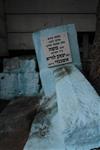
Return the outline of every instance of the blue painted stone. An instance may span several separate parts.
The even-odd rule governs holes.
[[[61,138],[64,139],[65,146],[61,145],[60,149],[63,150],[63,149],[68,150],[87,150],[98,147],[100,146],[100,98],[94,89],[81,73],[75,66],[79,68],[81,68],[78,45],[77,42],[77,38],[76,31],[74,25],[68,25],[66,26],[62,26],[44,30],[37,32],[33,34],[33,39],[36,51],[36,53],[40,70],[40,75],[42,83],[43,88],[46,96],[50,97],[56,92],[57,96],[58,112],[58,116],[57,121],[59,120],[61,121],[59,125],[61,125],[59,129],[61,129],[58,131],[62,131],[62,134],[60,134]],[[60,67],[48,68],[46,58],[44,54],[44,51],[41,42],[41,38],[43,37],[47,37],[61,32],[67,32],[70,44],[72,55],[73,62],[69,65],[64,65]],[[48,144],[52,145],[50,142],[48,143],[48,136],[42,140],[38,138],[37,137],[34,133],[34,129],[36,130],[38,127],[38,123],[33,122],[31,133],[33,133],[28,141],[28,144],[26,144],[25,150],[32,149],[32,147],[36,146],[36,150],[40,150],[44,149],[51,150],[59,149],[58,147],[59,143],[59,139],[57,143],[56,141],[56,136],[54,136],[55,142],[52,148],[52,146],[47,147]],[[51,139],[52,135],[48,134],[47,134]],[[33,127],[36,125],[36,128]],[[37,144],[40,143],[40,145]],[[50,105],[49,103],[48,106]],[[57,124],[58,126],[58,121]],[[54,130],[57,131],[59,130]]]
[[[19,73],[18,76],[18,95],[21,96],[33,96],[38,94],[39,90],[39,76],[37,72],[25,72],[23,73]]]
[[[70,25],[65,25],[59,26],[52,28],[48,28],[44,30],[42,30],[38,32],[33,33],[33,40],[36,52],[38,62],[40,70],[48,67],[46,59],[44,52],[44,50],[43,46],[41,42],[41,40],[43,37],[47,37],[57,34],[64,32],[68,33],[68,37],[70,45],[72,55],[73,63],[74,64],[78,67],[81,68],[81,63],[80,59],[79,50],[77,39],[77,35],[76,30],[74,24],[68,24]]]
[[[27,72],[34,72],[34,71],[36,67],[36,65],[35,58],[26,58],[22,57],[24,58],[20,57],[22,58],[18,57],[13,57],[15,58],[7,58],[3,60],[3,65],[4,71],[2,72],[8,73],[8,72],[12,73]]]
[[[36,69],[36,65],[35,58],[28,58],[30,59],[26,58],[28,59],[22,58],[24,59],[20,58],[19,60],[20,64],[20,72],[25,72],[34,73]]]
[[[0,98],[2,99],[6,99],[4,100],[8,99],[7,100],[12,98],[16,96],[17,96],[17,89],[18,85],[17,74],[15,73],[0,73]]]
[[[6,73],[11,72],[9,73],[14,73],[19,72],[20,65],[19,58],[18,57],[14,57],[14,58],[9,59],[11,58],[5,58],[3,61],[3,72]]]
[[[41,99],[40,103],[40,110],[33,122],[28,140],[24,148],[24,150],[32,150],[34,146],[34,150],[45,150],[43,149],[50,150],[89,150],[100,146],[100,113],[100,98],[94,89],[90,84],[85,78],[83,74],[73,65],[69,65],[62,68],[55,70],[54,73],[56,80],[56,88],[57,99],[56,98],[56,97],[52,97],[47,99]],[[57,108],[58,105],[58,110]]]
[[[59,115],[57,109],[56,97],[55,96],[50,99],[44,98],[44,99],[42,98],[40,102],[40,108],[41,108],[39,112],[35,117],[33,122],[32,125],[29,137],[27,142],[24,148],[24,150],[56,150],[65,150],[64,139],[62,135],[62,123],[61,125]]]
[[[80,60],[79,49],[77,39],[77,35],[75,27],[73,24],[69,24],[71,25],[65,25],[52,28],[49,28],[44,30],[38,31],[40,32],[33,33],[33,40],[36,52],[38,62],[40,70],[40,75],[42,83],[43,89],[45,93],[46,96],[51,97],[55,92],[55,78],[53,74],[53,71],[58,67],[56,67],[49,69],[48,66],[46,58],[44,53],[44,49],[41,43],[41,39],[44,37],[46,37],[60,33],[64,32],[68,33],[68,37],[70,45],[71,53],[72,53],[73,65],[74,63],[77,67],[81,68],[81,64]]]
[[[36,71],[36,65],[35,58],[20,58],[16,57],[14,58],[8,59],[4,59],[3,66],[4,64],[4,72],[0,74],[0,98],[5,99],[10,99],[15,97],[16,96],[33,96],[38,94],[39,90],[39,76],[37,72]]]
[[[42,81],[43,90],[45,91],[45,95],[48,97],[52,97],[50,96],[54,95],[55,91],[55,85],[56,81],[55,83],[55,78],[53,74],[53,71],[51,69],[47,68],[48,69],[42,69],[40,72],[40,77]]]
[[[61,117],[63,126],[63,131],[65,140],[65,144],[66,150],[88,150],[93,148],[100,147],[100,98],[94,89],[90,84],[79,70],[73,65],[70,65],[65,68],[61,68],[61,72],[64,73],[65,70],[65,74],[63,77],[59,77],[59,73],[58,76],[59,78],[56,77],[56,91],[57,95],[58,111]]]

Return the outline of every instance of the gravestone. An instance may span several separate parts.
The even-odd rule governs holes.
[[[51,97],[55,92],[55,78],[53,74],[53,72],[56,68],[56,66],[61,66],[59,65],[65,64],[66,66],[66,63],[72,62],[79,68],[81,68],[81,63],[80,59],[79,50],[77,39],[77,35],[75,27],[73,24],[69,24],[71,25],[65,25],[47,29],[39,31],[40,32],[33,33],[33,40],[36,52],[38,62],[40,70],[40,76],[43,88],[44,91],[46,96]],[[52,67],[54,68],[51,68]]]
[[[30,132],[29,139],[26,144],[24,150],[32,150],[33,147],[36,150],[44,150],[42,149],[51,150],[89,150],[100,146],[100,119],[99,121],[100,115],[100,98],[94,89],[79,70],[81,69],[81,65],[76,32],[74,25],[64,25],[66,26],[61,26],[40,31],[33,34],[33,39],[40,71],[40,75],[43,88],[46,98],[43,105],[42,110],[44,113],[44,115],[41,115],[37,116],[35,121],[33,121],[32,127]],[[52,95],[56,95],[55,97]]]
[[[8,58],[4,59],[3,64],[3,73],[0,73],[0,98],[3,99],[7,100],[12,99],[12,101],[14,97],[23,96],[32,96],[37,95],[37,94],[39,91],[39,79],[38,72],[36,70],[36,65],[35,58],[21,57],[15,57],[13,58]]]
[[[17,74],[15,73],[0,73],[0,98],[6,100],[8,100],[12,98],[17,96],[17,92],[18,82]]]

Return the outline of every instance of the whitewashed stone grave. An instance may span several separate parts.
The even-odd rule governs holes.
[[[33,122],[28,141],[27,142],[23,150],[34,150],[32,149],[39,150],[89,150],[100,146],[100,99],[97,93],[79,70],[81,69],[81,65],[79,51],[77,41],[77,36],[76,31],[74,25],[65,25],[40,31],[33,34],[33,39],[36,51],[37,58],[40,70],[40,75],[43,88],[45,95],[40,102],[41,110],[39,114],[38,114]]]
[[[37,71],[36,70],[36,65],[35,58],[23,58],[16,57],[12,58],[5,58],[3,62],[3,69],[4,67],[3,73],[0,73],[0,98],[5,100],[12,99],[15,97],[22,96],[33,96],[37,94],[38,94],[39,90],[39,76]]]

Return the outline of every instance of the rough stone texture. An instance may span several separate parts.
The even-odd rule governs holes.
[[[56,97],[52,97],[48,99],[44,99],[44,103],[41,106],[40,112],[37,114],[33,122],[28,140],[24,148],[24,150],[33,150],[33,148],[36,150],[45,150],[43,149],[50,150],[90,150],[91,148],[95,148],[100,146],[100,120],[99,122],[100,114],[100,98],[96,92],[90,84],[85,78],[79,70],[72,65],[68,65],[67,67],[60,68],[55,71],[56,83],[56,87],[57,99]]]
[[[41,99],[40,104],[40,110],[38,114],[36,115],[34,120],[33,121],[29,137],[27,142],[24,148],[24,150],[56,150],[64,150],[64,139],[62,135],[62,125],[60,121],[58,110],[57,108],[56,95],[52,96],[54,97],[48,98],[46,97]]]
[[[14,72],[19,72],[20,64],[18,57],[13,57],[15,58],[5,58],[3,61],[3,72],[6,73],[11,72],[9,73]]]
[[[16,100],[10,102],[6,108],[4,109],[0,115],[0,150],[23,150],[24,145],[27,139],[29,132],[32,120],[34,119],[34,117],[38,111],[39,107],[39,97],[22,97],[15,99]]]
[[[18,82],[17,74],[15,73],[0,73],[0,98],[3,99],[7,99],[7,100],[17,96]]]
[[[39,83],[38,85],[39,81],[39,77],[38,73],[34,71],[35,72],[29,72],[19,73],[18,76],[18,91],[17,95],[18,95],[21,96],[19,95],[28,96],[33,96],[38,94],[39,90]]]
[[[60,75],[61,73],[65,76],[59,76],[59,74],[58,74],[56,86],[57,100],[58,107],[58,111],[61,115],[62,122],[63,126],[63,131],[65,142],[65,149],[72,150],[89,150],[100,146],[100,98],[94,89],[86,79],[82,73],[73,65],[70,65],[65,68],[63,68],[62,67]]]
[[[23,58],[13,57],[15,58],[8,59],[4,59],[3,65],[4,67],[4,72],[2,73],[0,73],[0,98],[5,99],[9,99],[13,98],[17,96],[33,96],[37,94],[38,94],[39,90],[39,76],[37,70],[36,72],[36,67],[35,58]]]
[[[75,25],[73,24],[67,24],[69,25],[64,25],[56,27],[50,28],[48,28],[44,30],[42,30],[38,32],[33,33],[33,40],[36,52],[37,59],[39,66],[40,72],[39,70],[42,86],[46,96],[51,97],[55,92],[55,79],[53,73],[53,72],[56,67],[52,68],[48,68],[48,66],[46,58],[44,51],[44,46],[43,46],[41,41],[44,37],[46,38],[51,36],[54,35],[61,33],[66,32],[68,33],[68,37],[70,45],[71,52],[73,61],[73,65],[74,64],[79,68],[81,68],[81,63],[80,59],[79,50],[77,39],[77,33],[75,27]]]
[[[60,123],[61,127],[59,131],[61,130],[64,131],[60,135],[63,140],[64,138],[65,146],[61,145],[62,147],[58,148],[59,139],[57,143],[56,141],[56,133],[54,136],[54,144],[52,144],[51,140],[53,136],[52,136],[50,128],[51,127],[47,128],[49,131],[46,135],[47,138],[43,137],[42,140],[36,135],[40,135],[41,131],[41,130],[45,131],[44,126],[42,129],[41,124],[33,122],[32,127],[31,133],[33,133],[31,137],[29,137],[29,140],[26,145],[25,150],[32,150],[33,146],[37,150],[47,149],[50,150],[60,149],[63,150],[90,150],[91,148],[95,148],[100,146],[100,112],[100,98],[96,92],[93,88],[81,73],[75,66],[79,67],[80,66],[81,66],[78,46],[77,41],[77,37],[75,29],[73,25],[70,25],[66,26],[62,26],[60,27],[43,30],[39,32],[33,33],[33,38],[35,46],[37,58],[39,64],[41,81],[45,95],[50,97],[51,96],[53,92],[56,92],[57,96],[58,111],[59,117],[55,118],[58,120],[60,117],[61,121]],[[47,62],[44,53],[44,48],[41,42],[42,37],[48,37],[55,34],[59,33],[61,32],[68,32],[68,36],[71,50],[72,54],[72,64],[55,68],[48,68]],[[52,122],[54,115],[55,117],[55,113],[51,120],[49,117],[49,121]],[[57,88],[53,91],[52,90],[53,86]],[[55,77],[56,82],[55,84],[54,79]],[[55,128],[54,124],[51,125]],[[38,131],[39,132],[34,132],[34,130]],[[50,144],[52,146],[46,146]],[[56,71],[57,68],[57,73]],[[37,144],[40,143],[39,145]]]
[[[35,58],[31,57],[15,57],[11,58],[10,59],[8,58],[4,59],[3,63],[4,71],[2,71],[6,73],[11,72],[9,73],[16,72],[16,73],[23,72],[34,72],[34,71],[36,68]]]

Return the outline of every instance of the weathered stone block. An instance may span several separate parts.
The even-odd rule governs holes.
[[[3,64],[5,74],[7,72],[17,72],[15,73],[24,72],[34,72],[36,67],[35,58],[29,58],[25,57],[27,58],[21,57],[13,57],[15,58],[4,59]]]
[[[18,95],[29,96],[33,96],[38,94],[39,90],[39,77],[38,73],[34,72],[26,72],[24,73],[19,73],[18,76]]]
[[[60,76],[60,78],[58,73],[59,80],[57,80],[56,85],[57,100],[58,106],[58,112],[60,113],[62,121],[63,126],[63,132],[65,140],[65,149],[72,150],[89,150],[100,146],[100,118],[100,98],[94,89],[84,76],[74,65],[71,65],[61,69],[61,71],[64,75],[64,76]],[[63,72],[65,69],[65,75]]]
[[[3,99],[10,99],[17,96],[18,82],[17,74],[15,73],[0,73],[0,98]]]
[[[19,58],[17,57],[13,57],[15,58],[7,58],[3,60],[3,68],[4,68],[3,72],[6,73],[11,72],[9,73],[14,72],[19,72],[20,65],[19,60]]]
[[[19,58],[20,67],[19,71],[22,72],[35,72],[36,66],[35,58],[25,58],[27,59],[23,58]]]
[[[9,99],[18,96],[32,96],[38,94],[39,90],[39,76],[37,72],[36,71],[36,67],[35,58],[21,58],[15,57],[17,58],[5,59],[4,60],[4,73],[1,73],[0,76],[0,98],[3,99]]]
[[[85,78],[82,74],[75,66],[81,68],[81,64],[80,59],[78,46],[77,42],[77,38],[76,31],[74,25],[67,25],[69,26],[64,25],[66,26],[57,27],[40,31],[35,33],[33,33],[33,38],[36,51],[37,59],[39,64],[41,81],[42,81],[42,85],[46,96],[51,97],[54,91],[57,95],[58,113],[61,120],[60,124],[58,125],[61,125],[59,131],[62,130],[62,134],[60,134],[61,138],[64,139],[65,146],[62,144],[58,147],[60,141],[56,142],[56,133],[54,136],[54,142],[55,142],[52,146],[50,139],[52,136],[50,130],[46,137],[44,136],[41,140],[38,136],[42,131],[43,135],[45,135],[43,131],[41,130],[45,131],[46,128],[41,128],[41,125],[39,120],[37,124],[33,121],[32,129],[34,129],[30,132],[33,133],[29,138],[29,140],[26,145],[25,150],[32,150],[33,146],[37,150],[47,149],[48,150],[54,149],[69,150],[87,150],[98,147],[100,146],[100,111],[100,98],[96,92],[90,84]],[[48,42],[44,43],[44,46],[42,43],[43,38],[46,37],[47,42],[50,37],[50,39],[52,38],[54,42],[55,41],[52,35],[56,35],[58,33],[62,33],[67,31],[72,55],[72,62],[70,65],[68,64],[60,66],[59,67],[53,66],[55,68],[49,68],[47,61],[48,57],[45,56],[45,51],[47,50],[49,53],[55,43],[51,44],[52,42],[48,44]],[[53,117],[49,118],[49,121],[52,122],[52,118],[56,116],[54,114]],[[49,115],[45,116],[43,121],[43,123],[47,116]],[[49,61],[49,65],[52,64],[52,59],[50,63]],[[55,78],[56,82],[53,82]],[[50,48],[49,51],[48,51],[48,47]],[[50,88],[54,87],[53,90]],[[45,110],[46,105],[43,109]],[[51,111],[48,113],[51,114]],[[49,145],[50,144],[49,148],[47,145]],[[51,59],[51,55],[49,58]],[[52,128],[51,132],[52,130],[55,128]],[[59,53],[59,48],[58,51]],[[39,145],[37,144],[40,143]],[[53,123],[52,126],[53,127]]]
[[[36,52],[38,62],[40,70],[40,76],[44,92],[45,92],[45,95],[50,97],[54,94],[56,90],[55,89],[55,81],[53,73],[54,69],[58,68],[55,65],[54,68],[48,68],[48,64],[45,52],[43,43],[41,42],[44,40],[44,36],[47,40],[50,36],[51,37],[58,34],[66,33],[68,35],[69,45],[70,43],[70,48],[72,56],[72,63],[76,65],[79,68],[81,68],[81,63],[80,59],[79,50],[77,39],[77,34],[74,24],[70,24],[68,25],[64,25],[52,28],[48,28],[40,31],[38,32],[33,33],[33,40]]]
[[[24,150],[56,150],[64,150],[64,139],[62,135],[62,123],[61,125],[59,115],[57,109],[56,95],[52,96],[54,97],[48,98],[42,98],[40,102],[40,108],[39,112],[35,117],[33,122],[32,125],[29,137],[27,142],[25,146],[24,145]]]

